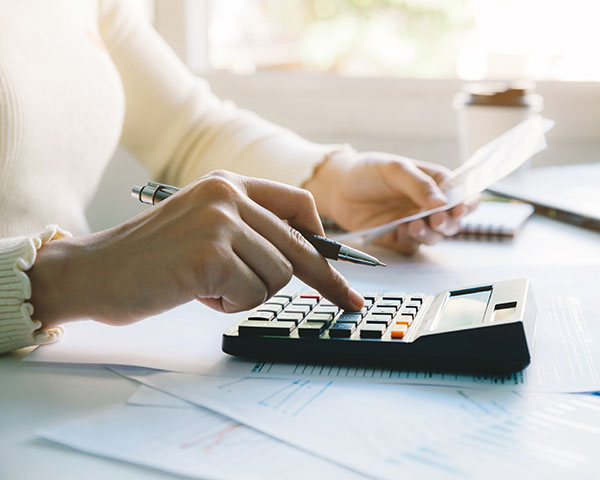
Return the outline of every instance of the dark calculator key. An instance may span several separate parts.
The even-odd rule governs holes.
[[[411,297],[410,299],[411,301],[419,303],[420,306],[423,302],[423,298],[421,297]]]
[[[277,304],[282,306],[283,307],[287,306],[290,302],[290,300],[286,298],[278,297],[272,297],[265,302],[265,304]]]
[[[369,314],[384,314],[395,315],[397,311],[395,307],[386,307],[378,306],[377,304],[377,306],[369,311]]]
[[[316,305],[319,301],[318,298],[312,297],[298,297],[300,298],[296,298],[293,302],[292,305],[306,305],[312,307]]]
[[[397,311],[400,307],[402,302],[397,300],[382,300],[377,303],[377,307],[382,307],[393,308]]]
[[[290,301],[294,298],[294,295],[287,294],[283,294],[279,293],[279,294],[273,296],[272,298],[275,299],[284,299]]]
[[[305,322],[299,326],[298,329],[299,336],[305,338],[317,337],[325,330],[326,324],[322,322]]]
[[[362,317],[361,313],[357,312],[353,313],[354,312],[346,312],[348,313],[344,313],[337,319],[337,323],[351,323],[358,324],[362,321]]]
[[[330,322],[334,319],[334,314],[332,313],[315,313],[313,312],[306,317],[306,321],[309,322]]]
[[[404,300],[404,298],[400,296],[395,296],[386,295],[382,296],[382,298],[383,301],[399,301],[401,304]]]
[[[374,301],[372,298],[365,298],[364,306],[368,308],[369,308],[373,305]]]
[[[373,296],[367,295],[363,297],[365,300],[366,301],[370,301],[371,303],[375,302],[375,297]]]
[[[404,308],[407,313],[413,313],[414,311],[415,315],[418,311],[420,307],[421,306],[411,305],[406,305]]]
[[[290,321],[295,323],[296,325],[301,322],[304,317],[304,315],[300,313],[290,313],[284,312],[277,317],[277,321]]]
[[[288,336],[297,325],[293,322],[280,322],[248,320],[239,325],[238,331],[241,336],[266,336],[264,335]]]
[[[392,322],[393,316],[392,314],[369,314],[365,319],[366,324],[382,324],[388,326]]]
[[[382,324],[366,324],[361,327],[360,332],[360,338],[381,338],[387,327],[386,325]]]
[[[360,311],[361,312],[356,312],[359,313],[364,317],[368,312],[370,307],[368,307],[364,306]]]
[[[356,325],[353,323],[337,323],[329,328],[329,336],[332,338],[349,338],[356,329]]]
[[[319,306],[337,306],[334,303],[326,299],[322,299],[320,303],[319,302]]]
[[[286,313],[300,313],[304,315],[308,314],[310,312],[311,308],[310,306],[295,305],[291,304],[293,305],[287,307],[284,311]]]
[[[335,315],[340,310],[339,307],[335,306],[324,306],[318,305],[313,311],[313,313],[331,313]]]
[[[250,313],[247,320],[267,321],[271,320],[275,317],[275,313],[271,311],[255,311],[251,313]]]
[[[278,304],[265,303],[257,308],[256,310],[259,312],[267,311],[268,312],[272,312],[276,314],[282,311],[283,309],[282,305]]]

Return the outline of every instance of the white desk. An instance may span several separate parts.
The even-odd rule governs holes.
[[[26,352],[20,352],[0,356],[0,479],[104,479],[154,479],[177,478],[172,475],[133,465],[83,454],[37,439],[34,433],[39,428],[91,413],[125,401],[138,387],[102,368],[80,368],[29,364],[21,361]],[[426,248],[414,258],[398,258],[386,253],[377,252],[385,261],[405,264],[408,275],[412,266],[428,264],[433,268],[453,269],[505,265],[549,265],[553,264],[600,265],[600,234],[556,222],[546,218],[534,216],[514,242],[500,242],[450,240],[435,246]],[[343,266],[350,280],[362,270],[354,266]]]

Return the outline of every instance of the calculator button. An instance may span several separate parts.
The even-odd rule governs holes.
[[[277,317],[277,321],[283,321],[294,322],[295,324],[296,325],[301,322],[304,317],[304,315],[300,313],[290,313],[284,312]]]
[[[407,327],[411,325],[413,321],[413,319],[411,318],[403,318],[401,319],[397,319],[395,322],[396,325],[406,325]]]
[[[364,297],[364,306],[368,308],[370,308],[374,303],[374,299],[371,297]]]
[[[390,331],[390,335],[392,339],[403,339],[407,332],[408,327],[405,325],[394,325]]]
[[[267,335],[288,336],[297,325],[293,322],[280,322],[249,320],[239,324],[238,331],[241,336],[260,336]]]
[[[413,313],[402,313],[397,319],[398,321],[402,321],[404,320],[409,322],[408,324],[410,325],[414,319],[416,315]]]
[[[361,313],[355,312],[356,313],[349,312],[348,313],[344,313],[338,318],[337,323],[351,323],[358,324],[362,321],[362,317]]]
[[[356,329],[356,325],[353,323],[335,323],[329,330],[329,334],[331,338],[349,338]]]
[[[270,311],[255,311],[250,314],[247,319],[249,320],[266,321],[272,320],[275,316],[275,313]]]
[[[369,314],[365,319],[366,323],[369,324],[382,324],[388,326],[392,322],[393,316],[392,314],[386,314],[388,313],[384,314]]]
[[[288,303],[291,302],[294,297],[294,295],[284,294],[279,293],[279,294],[273,296],[272,299],[283,300],[287,300]]]
[[[411,297],[410,300],[419,304],[420,306],[423,302],[423,298],[421,297]]]
[[[396,311],[400,308],[401,304],[401,301],[395,300],[389,300],[385,301],[381,300],[383,301],[378,302],[377,307],[392,308]]]
[[[317,300],[317,302],[321,300],[323,298],[319,295],[313,294],[303,294],[298,298],[307,299],[313,299]]]
[[[395,315],[397,310],[395,307],[384,307],[377,305],[376,307],[371,310],[370,309],[370,314],[373,315],[380,314],[384,314]]]
[[[373,303],[375,302],[375,298],[376,297],[367,295],[363,297],[365,300],[366,301],[370,301],[368,302]]]
[[[339,307],[335,306],[324,306],[318,305],[313,311],[313,313],[330,313],[335,315],[339,311]]]
[[[287,306],[290,302],[290,300],[286,298],[274,296],[266,301],[265,304],[277,304],[282,306],[283,307]]]
[[[420,307],[419,306],[411,305],[406,305],[405,308],[405,312],[408,313],[413,313],[416,315]]]
[[[320,303],[319,302],[319,306],[337,306],[334,303],[326,299],[322,299]]]
[[[399,296],[392,296],[386,295],[382,297],[383,302],[384,301],[396,301],[400,302],[400,304],[404,301],[403,297]]]
[[[319,297],[310,297],[302,296],[302,297],[295,299],[292,304],[295,305],[306,305],[312,307],[316,305],[319,301]]]
[[[360,332],[360,338],[381,338],[386,329],[386,325],[382,324],[366,324],[361,327]]]
[[[325,330],[326,324],[323,322],[305,322],[298,327],[299,336],[304,338],[317,337]]]
[[[305,306],[299,305],[297,306],[293,304],[292,305],[287,307],[284,311],[286,313],[300,313],[304,315],[308,314],[311,310],[310,306]]]
[[[334,317],[334,313],[311,313],[306,317],[306,321],[309,322],[322,322],[326,323],[332,321]]]
[[[364,317],[368,312],[370,307],[365,306],[360,310],[361,311],[357,313],[359,313]]]
[[[264,312],[264,311],[268,312],[272,312],[276,314],[282,311],[283,307],[279,304],[276,304],[266,303],[255,309],[259,312]]]

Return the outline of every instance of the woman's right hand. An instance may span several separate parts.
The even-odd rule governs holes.
[[[202,177],[166,200],[121,225],[99,233],[49,242],[41,248],[35,266],[29,271],[35,319],[42,321],[44,328],[78,318],[90,318],[109,324],[128,324],[196,298],[215,310],[229,313],[247,310],[259,305],[287,284],[293,274],[344,309],[359,310],[364,300],[347,282],[292,226],[324,235],[312,195],[305,190],[270,181],[242,176],[223,171],[217,171]]]

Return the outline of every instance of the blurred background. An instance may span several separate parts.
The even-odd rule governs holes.
[[[146,16],[191,70],[208,80],[215,93],[318,142],[348,142],[360,149],[384,150],[455,167],[459,162],[457,115],[452,100],[467,82],[531,80],[544,101],[544,115],[557,121],[548,138],[550,148],[534,158],[533,166],[600,161],[600,59],[598,55],[600,3],[592,0],[162,0],[137,0],[141,14]],[[100,194],[88,209],[93,229],[104,228],[136,213],[140,207],[122,198],[132,182],[146,182],[148,174],[121,150],[110,165]]]

